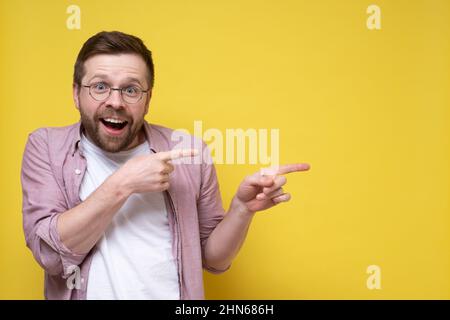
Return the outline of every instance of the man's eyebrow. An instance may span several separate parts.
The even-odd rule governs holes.
[[[138,78],[132,77],[128,77],[123,80],[126,82],[136,82],[140,84],[141,84],[141,82]]]
[[[89,80],[89,82],[93,80],[91,79],[97,78],[97,77],[102,79],[104,80],[108,80],[109,78],[107,74],[94,74]],[[136,82],[142,85],[141,81],[137,78],[133,77],[127,77],[123,79],[123,82]]]
[[[108,75],[104,74],[94,74],[89,80],[88,82],[93,81],[91,80],[98,77],[99,78],[105,79],[108,79]]]

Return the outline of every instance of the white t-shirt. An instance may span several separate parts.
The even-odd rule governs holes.
[[[89,273],[87,289],[87,299],[180,299],[176,260],[172,254],[172,242],[165,203],[162,192],[152,192],[154,193],[132,194],[116,214],[103,235],[97,243]],[[82,182],[79,194],[82,202],[112,174],[128,160],[135,156],[151,153],[147,142],[130,150],[114,153],[106,152],[97,146],[83,135],[81,141],[87,163],[87,169]]]

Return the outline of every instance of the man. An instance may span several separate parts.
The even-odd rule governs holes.
[[[228,269],[243,243],[250,223],[255,213],[291,199],[281,188],[286,182],[285,173],[310,169],[307,164],[281,165],[273,175],[263,177],[259,172],[245,178],[239,187],[226,214],[223,208],[214,165],[209,161],[185,161],[202,155],[210,160],[206,146],[200,139],[187,135],[193,149],[178,150],[171,139],[174,130],[145,122],[144,117],[148,111],[154,79],[154,70],[151,53],[139,38],[119,32],[100,32],[86,41],[78,55],[74,70],[73,98],[81,117],[80,123],[65,127],[39,129],[29,135],[22,162],[23,219],[26,242],[35,258],[45,271],[45,298],[50,299],[204,299],[202,268],[214,273],[221,273]]]

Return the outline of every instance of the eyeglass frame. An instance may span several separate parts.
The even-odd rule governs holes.
[[[138,87],[140,89],[141,93],[141,95],[137,101],[132,103],[127,101],[123,98],[123,90],[128,88],[129,87],[118,88],[114,88],[110,86],[106,83],[103,83],[109,87],[109,91],[108,95],[105,99],[101,100],[97,100],[96,97],[95,99],[91,93],[91,86],[98,84],[99,83],[94,83],[90,85],[84,85],[82,84],[81,86],[89,89],[88,91],[90,96],[96,101],[100,102],[105,101],[111,96],[111,94],[112,90],[119,91],[120,91],[120,95],[122,100],[127,103],[131,104],[135,104],[141,101],[144,94],[144,93],[148,93],[150,90],[150,88],[146,90],[142,90],[142,89]]]

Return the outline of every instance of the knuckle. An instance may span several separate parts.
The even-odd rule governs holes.
[[[158,180],[160,183],[165,182],[166,174],[165,174],[161,172],[159,172],[158,175]]]
[[[162,182],[161,185],[162,190],[166,190],[168,189],[170,185],[169,182],[165,181],[167,182]]]

